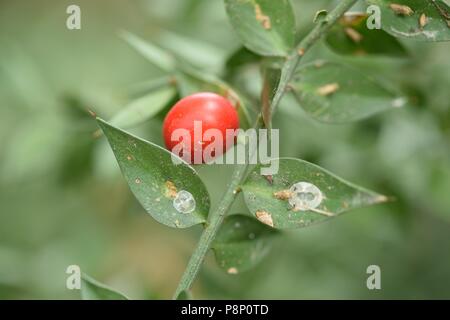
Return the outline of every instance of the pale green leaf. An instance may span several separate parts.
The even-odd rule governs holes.
[[[380,112],[399,107],[403,107],[407,102],[406,98],[400,96],[394,93],[377,80],[362,74],[359,70],[342,64],[322,61],[318,61],[299,68],[291,84],[291,88],[301,107],[312,117],[320,121],[330,123],[342,123],[360,120],[368,117]]]
[[[284,56],[295,46],[295,17],[289,0],[225,0],[226,8],[230,21],[244,46],[253,51],[261,55],[268,56]]]
[[[159,222],[165,225],[176,228],[186,228],[198,224],[204,223],[209,212],[210,204],[209,196],[205,186],[193,168],[182,160],[163,148],[134,136],[109,124],[98,117],[97,121],[108,140],[124,175],[134,195],[148,213]],[[189,192],[195,200],[195,206],[192,211],[180,212],[174,206],[174,200],[181,190]]]
[[[263,176],[260,172],[261,166],[259,165],[253,170],[242,187],[246,204],[251,213],[257,217],[260,221],[272,227],[279,229],[304,227],[333,218],[351,210],[388,201],[387,197],[348,182],[320,167],[302,160],[291,158],[274,159],[279,162],[279,170],[277,174],[272,176]],[[309,191],[298,194],[292,191],[291,186],[301,182],[315,186],[320,192],[321,197]],[[308,199],[310,206],[298,206],[298,201]]]
[[[269,227],[263,224],[251,217],[243,215],[232,215],[226,218],[212,246],[218,265],[229,274],[235,274],[249,270],[260,262],[270,251],[273,238],[278,234],[275,229]]]

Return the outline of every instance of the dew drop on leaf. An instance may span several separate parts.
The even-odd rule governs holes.
[[[317,208],[323,200],[323,196],[321,191],[318,187],[313,184],[306,182],[298,182],[293,185],[289,190],[292,194],[288,201],[291,206],[296,210],[306,211]]]
[[[176,210],[181,213],[190,213],[194,211],[196,206],[196,202],[194,198],[190,192],[184,190],[180,190],[177,194],[173,201],[173,205]]]

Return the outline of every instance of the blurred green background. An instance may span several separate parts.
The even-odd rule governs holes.
[[[84,110],[88,108],[109,119],[129,101],[133,85],[159,77],[163,74],[130,48],[117,34],[119,30],[128,30],[179,54],[209,71],[218,71],[226,58],[239,47],[220,0],[50,1],[1,0],[0,8],[0,299],[78,299],[79,292],[65,289],[67,265],[78,264],[84,272],[136,299],[163,299],[171,297],[201,231],[201,227],[185,230],[176,230],[158,224],[144,212],[132,195],[104,138],[92,139],[96,126]],[[326,57],[344,60],[406,92],[413,102],[406,108],[393,110],[362,122],[348,125],[324,125],[309,119],[292,99],[286,98],[275,119],[275,126],[281,129],[281,154],[312,161],[351,181],[396,198],[395,203],[354,211],[331,222],[303,229],[288,231],[278,241],[269,257],[255,270],[235,276],[223,274],[210,255],[195,285],[194,296],[198,298],[306,299],[450,298],[450,45],[443,43],[404,43],[412,54],[408,60],[360,57],[353,59],[337,57],[321,44],[308,54],[308,59]],[[297,15],[299,34],[304,34],[312,25],[315,10],[331,7],[336,1],[293,0]],[[203,167],[198,168],[211,193],[213,204],[217,204],[230,172],[229,166]],[[246,66],[227,75],[227,80],[242,91],[254,94],[260,85],[257,66]],[[161,145],[161,126],[163,114],[132,131]],[[366,268],[372,264],[380,265],[382,274],[382,290],[369,291],[366,287]],[[82,30],[71,31],[66,28],[66,7],[74,3],[81,7]],[[243,200],[239,198],[232,212],[244,211]]]

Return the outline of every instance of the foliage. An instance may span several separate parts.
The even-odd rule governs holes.
[[[296,158],[281,161],[281,173],[270,182],[255,169],[240,186],[243,191],[220,228],[212,246],[219,266],[229,274],[240,273],[230,280],[216,271],[216,266],[204,265],[194,297],[275,298],[355,297],[369,298],[374,296],[363,288],[365,267],[373,262],[386,267],[390,288],[380,293],[380,297],[448,297],[448,289],[440,285],[449,279],[448,242],[450,164],[448,150],[450,65],[448,59],[448,8],[443,1],[396,1],[412,8],[414,14],[404,16],[393,11],[386,1],[366,1],[382,6],[382,30],[365,30],[366,15],[340,19],[306,55],[297,68],[277,111],[270,109],[286,59],[300,53],[295,44],[312,30],[314,13],[326,7],[316,19],[315,27],[325,22],[333,8],[327,1],[224,1],[159,1],[153,0],[146,4],[113,2],[106,12],[98,13],[92,4],[81,1],[81,7],[100,19],[78,34],[54,30],[50,12],[45,23],[39,25],[31,14],[20,12],[20,5],[8,4],[0,13],[3,29],[14,27],[21,42],[0,37],[0,91],[2,100],[0,138],[4,152],[0,155],[2,219],[0,226],[0,295],[6,297],[76,297],[76,293],[67,292],[61,270],[74,261],[91,273],[96,272],[108,280],[119,274],[119,287],[143,298],[167,298],[184,263],[178,252],[188,251],[182,243],[193,243],[197,228],[182,233],[153,224],[143,213],[124,185],[105,139],[110,143],[129,186],[143,208],[164,225],[183,229],[198,224],[205,226],[225,191],[225,179],[230,177],[232,168],[182,165],[173,168],[169,153],[161,148],[161,120],[174,100],[201,89],[216,92],[236,102],[244,128],[251,127],[262,109],[266,127],[280,128],[282,136],[282,155]],[[285,200],[277,199],[273,194],[304,180],[315,183],[327,198],[316,211],[291,212]],[[190,189],[198,203],[196,212],[178,216],[167,196],[168,180],[179,190]],[[354,208],[354,213],[314,227],[291,231],[277,230],[258,221],[257,211],[273,212],[273,226],[282,229],[321,221]],[[373,208],[359,208],[388,198],[345,181],[322,167],[396,198],[396,202]],[[83,297],[120,298],[120,294],[105,292],[100,282],[84,280],[85,287],[93,289]],[[85,113],[87,106],[109,121],[97,120],[105,136],[93,141],[91,133],[97,130],[96,124]],[[133,15],[171,29],[171,33],[155,28],[146,33]],[[121,31],[119,36],[139,52],[138,56],[115,37],[116,29],[136,31]],[[33,39],[43,33],[53,34],[37,47]],[[25,15],[29,24],[18,26],[16,17]],[[358,41],[348,33],[350,27],[363,37]],[[133,82],[139,85],[124,90],[124,84]],[[130,279],[128,267],[138,270]],[[429,19],[420,27],[422,13]],[[72,45],[61,48],[69,36]],[[63,11],[61,5],[48,12]],[[104,42],[89,41],[103,36]],[[179,298],[191,297],[187,290]],[[185,44],[193,43],[188,53]],[[244,227],[236,232],[236,223]],[[144,6],[136,13],[135,5]],[[345,122],[345,126],[328,125]],[[254,215],[232,215],[237,212]]]

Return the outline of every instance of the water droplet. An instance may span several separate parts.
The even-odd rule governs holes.
[[[193,196],[190,192],[184,190],[180,190],[177,194],[173,201],[173,205],[176,210],[181,213],[190,213],[194,211],[196,206],[196,202]]]
[[[288,200],[290,205],[297,210],[306,211],[317,208],[323,200],[323,196],[321,191],[318,187],[313,184],[306,182],[297,182],[290,188],[290,192],[292,192],[292,196]]]
[[[241,226],[239,222],[236,222],[234,225],[235,228],[240,228],[240,226]]]

